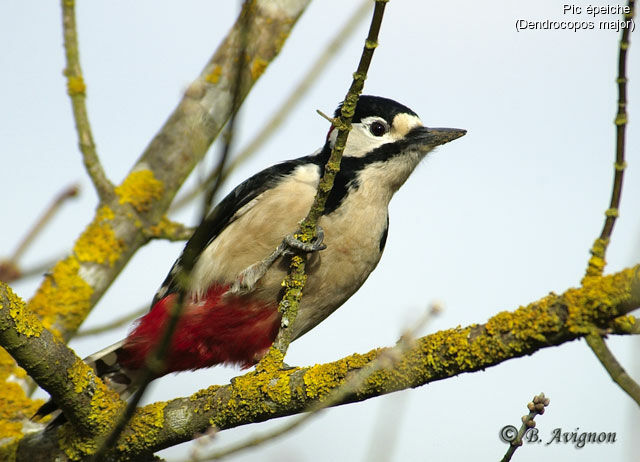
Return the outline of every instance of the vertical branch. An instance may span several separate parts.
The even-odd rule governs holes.
[[[601,234],[595,241],[590,251],[592,255],[589,261],[585,277],[601,276],[606,264],[605,255],[615,223],[619,213],[619,206],[621,197],[624,171],[626,167],[625,156],[625,141],[627,121],[627,87],[626,64],[627,54],[630,43],[629,39],[630,27],[622,29],[619,45],[618,74],[616,81],[618,86],[618,95],[617,112],[614,122],[616,126],[616,142],[613,186],[609,208],[605,212],[606,219]],[[629,0],[627,4],[629,11],[623,18],[628,21],[632,20],[635,13],[634,0]]]
[[[85,103],[86,93],[86,86],[83,77],[79,59],[79,51],[75,15],[75,2],[71,0],[61,0],[63,19],[63,25],[64,45],[66,61],[66,68],[64,72],[67,79],[67,90],[71,100],[73,113],[79,140],[79,147],[83,156],[83,162],[97,192],[99,198],[103,200],[113,195],[113,185],[107,178],[98,158]]]
[[[626,104],[627,86],[626,67],[627,53],[630,45],[629,36],[631,27],[627,27],[622,30],[619,46],[618,75],[616,80],[618,87],[618,108],[615,120],[616,130],[615,171],[611,199],[609,207],[605,212],[606,218],[600,237],[595,240],[591,250],[592,256],[589,261],[587,270],[583,281],[588,278],[602,276],[606,262],[605,257],[606,252],[619,210],[625,166],[625,141],[627,121]],[[586,341],[589,346],[611,377],[634,401],[640,405],[640,386],[629,376],[610,350],[601,335],[597,332],[587,336]],[[635,13],[634,0],[629,0],[627,4],[628,13],[624,14],[624,19],[628,21],[632,20]]]
[[[324,174],[319,183],[314,202],[307,216],[300,224],[300,232],[294,236],[303,242],[309,242],[315,238],[317,222],[324,210],[324,206],[333,186],[335,176],[339,171],[342,157],[358,98],[362,91],[369,67],[375,50],[387,0],[376,0],[373,16],[358,67],[354,74],[353,79],[342,106],[340,116],[331,122],[338,128],[338,132],[335,144],[324,170]],[[289,271],[283,282],[285,292],[279,304],[279,311],[282,315],[280,329],[271,349],[263,364],[272,364],[271,358],[275,355],[277,366],[281,365],[291,339],[291,332],[288,327],[294,323],[306,280],[305,268],[306,260],[305,256],[299,254],[292,257]]]

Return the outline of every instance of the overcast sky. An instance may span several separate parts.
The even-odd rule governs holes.
[[[326,321],[291,346],[286,363],[303,366],[335,360],[349,354],[393,344],[404,329],[412,325],[431,301],[440,300],[446,309],[424,332],[483,322],[493,315],[579,284],[593,239],[599,234],[610,195],[613,166],[618,32],[600,29],[600,20],[617,21],[619,16],[563,13],[562,1],[515,2],[503,1],[413,2],[394,0],[388,6],[365,92],[399,100],[419,114],[426,125],[465,128],[469,134],[431,154],[391,202],[388,245],[379,267],[359,292]],[[570,444],[530,444],[520,449],[513,460],[631,460],[632,441],[638,440],[639,408],[613,384],[584,341],[576,341],[487,369],[359,404],[329,410],[299,430],[262,448],[233,457],[233,461],[371,460],[370,447],[397,433],[389,460],[500,459],[508,447],[497,438],[501,427],[518,422],[532,396],[542,391],[552,399],[548,412],[536,420],[545,443],[554,430],[616,432],[616,442],[577,449]],[[20,262],[27,267],[67,251],[92,217],[97,200],[82,166],[62,71],[64,63],[59,2],[3,0],[0,4],[0,138],[2,145],[0,182],[3,216],[0,253],[8,254],[53,196],[72,181],[81,183],[82,196],[67,205]],[[88,88],[88,108],[99,154],[110,179],[120,182],[229,29],[237,13],[237,2],[96,0],[77,3],[81,59]],[[240,120],[239,146],[255,134],[359,2],[315,0],[301,18],[281,52],[246,100]],[[276,162],[308,154],[322,145],[328,124],[314,110],[332,111],[346,92],[366,35],[367,21],[362,24],[282,128],[258,154],[234,173],[225,187],[225,192],[253,173]],[[640,261],[640,138],[636,119],[640,50],[633,36],[628,63],[630,112],[625,183],[621,211],[609,251],[607,272],[616,271]],[[153,242],[137,253],[88,318],[85,326],[95,326],[148,303],[184,244]],[[174,375],[158,380],[146,402],[184,396],[209,385],[226,383],[239,370],[220,367],[207,371]],[[612,338],[608,343],[627,369],[640,379],[636,338]],[[593,30],[515,30],[519,20],[593,22]],[[80,356],[87,355],[125,336],[126,327],[110,333],[71,343]],[[216,448],[279,424],[282,420],[223,432],[215,439]],[[40,282],[37,278],[13,284],[18,294],[27,300]],[[186,453],[192,442],[160,453],[174,459]],[[174,218],[193,224],[197,212],[189,209]]]

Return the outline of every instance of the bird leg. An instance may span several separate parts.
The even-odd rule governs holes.
[[[318,251],[326,249],[326,245],[323,244],[324,234],[323,228],[317,225],[317,232],[316,237],[313,242],[307,243],[301,241],[295,237],[295,233],[287,235],[274,251],[264,259],[249,266],[239,273],[228,293],[235,295],[242,295],[252,291],[257,283],[266,273],[275,261],[280,256],[293,254],[297,251],[307,253]]]

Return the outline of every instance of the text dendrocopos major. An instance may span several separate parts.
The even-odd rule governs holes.
[[[203,368],[222,363],[230,363],[248,367],[258,362],[274,341],[280,325],[278,304],[290,257],[286,253],[274,255],[273,251],[309,211],[338,131],[331,129],[323,148],[312,155],[283,162],[259,172],[238,186],[221,201],[201,225],[206,228],[209,238],[205,244],[187,243],[185,249],[195,250],[198,256],[191,275],[182,313],[164,361],[164,373]],[[324,232],[324,250],[309,254],[307,266],[308,278],[295,322],[291,327],[293,340],[300,337],[326,318],[358,290],[379,262],[387,238],[389,201],[426,154],[438,146],[463,136],[466,130],[425,127],[412,110],[390,99],[372,96],[361,96],[357,104],[340,169],[318,225]],[[179,257],[152,302],[150,311],[137,321],[127,338],[86,358],[99,376],[125,398],[132,393],[147,357],[155,348],[163,334],[172,305],[179,297],[182,286],[173,279],[182,261]],[[36,415],[46,415],[57,408],[50,400]],[[263,270],[256,276],[252,270],[260,266]],[[238,286],[246,276],[252,280]]]

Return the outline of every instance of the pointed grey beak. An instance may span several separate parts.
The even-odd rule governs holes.
[[[421,144],[430,148],[438,146],[454,140],[461,137],[466,134],[467,131],[463,129],[447,128],[440,128],[418,127],[409,132],[406,137],[417,144]]]

